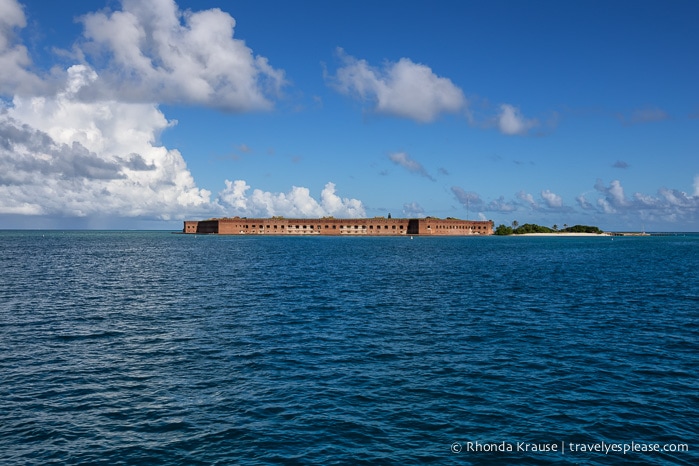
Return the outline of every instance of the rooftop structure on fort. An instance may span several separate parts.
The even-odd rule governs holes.
[[[492,221],[476,221],[451,218],[442,219],[433,217],[419,218],[394,218],[388,217],[360,218],[339,219],[331,217],[295,219],[282,217],[260,218],[235,217],[229,218],[214,218],[206,220],[184,222],[183,234],[258,235],[320,235],[339,236],[343,235],[390,236],[410,235],[431,236],[451,236],[492,235],[494,225]]]

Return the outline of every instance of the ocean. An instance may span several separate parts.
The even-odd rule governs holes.
[[[1,231],[0,248],[0,464],[76,464],[261,465],[274,464],[699,464],[699,234],[656,237],[419,237],[411,238],[210,236],[149,232],[79,231]]]

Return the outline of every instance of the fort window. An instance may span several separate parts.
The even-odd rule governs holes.
[[[335,229],[336,229],[336,225],[333,225],[332,228]]]
[[[392,229],[394,229],[395,231],[396,227],[395,224],[394,226],[393,224]]]

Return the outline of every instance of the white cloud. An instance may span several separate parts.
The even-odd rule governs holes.
[[[483,205],[483,201],[477,193],[473,192],[468,192],[461,188],[462,187],[454,186],[451,189],[452,194],[453,194],[459,203],[468,208],[477,208]]]
[[[312,197],[308,188],[295,186],[287,193],[275,193],[254,189],[249,196],[248,192],[251,188],[244,180],[225,180],[226,188],[219,193],[217,201],[222,207],[227,215],[251,216],[256,217],[279,216],[304,218],[329,216],[340,217],[362,217],[366,215],[361,201],[355,199],[341,198],[336,194],[335,186],[332,182],[327,183],[321,193],[320,202]]]
[[[545,190],[541,192],[541,196],[544,200],[546,204],[549,208],[560,208],[563,206],[563,202],[562,197],[554,193],[549,190]]]
[[[416,202],[408,203],[403,205],[403,216],[411,218],[421,218],[425,217],[425,210],[421,205]]]
[[[294,186],[289,193],[271,193],[256,189],[247,197],[250,186],[244,181],[226,182],[226,186],[213,202],[209,191],[198,188],[179,151],[156,145],[159,133],[172,125],[155,105],[113,101],[81,102],[74,97],[82,88],[100,78],[96,72],[85,65],[74,65],[66,74],[69,78],[62,91],[54,97],[14,98],[12,107],[0,110],[0,214],[53,215],[80,217],[108,215],[122,217],[153,218],[167,220],[234,213],[247,215],[315,217],[319,216],[362,217],[366,214],[360,200],[338,197],[333,183],[328,183],[322,191],[319,202],[312,198],[308,188]]]
[[[615,214],[627,217],[637,217],[648,221],[667,222],[672,223],[680,221],[689,222],[696,222],[699,217],[699,197],[696,192],[691,195],[676,189],[660,188],[656,196],[636,192],[628,199],[625,194],[623,186],[619,180],[614,180],[607,186],[600,180],[596,180],[595,189],[601,194],[596,203],[600,212],[607,214]],[[696,177],[694,189],[696,190]]]
[[[382,69],[370,66],[366,60],[360,60],[346,54],[341,49],[337,50],[344,65],[338,69],[333,79],[333,85],[340,92],[355,96],[364,101],[371,102],[377,113],[392,115],[411,119],[423,123],[434,121],[442,113],[457,112],[464,109],[467,103],[462,90],[456,86],[447,78],[437,76],[428,66],[415,63],[407,58],[402,58],[398,62],[386,63]]]
[[[468,192],[457,186],[453,186],[450,190],[460,204],[469,211],[479,211],[479,218],[485,220],[486,218],[483,212],[491,212],[508,213],[516,211],[518,206],[515,202],[505,200],[503,195],[486,203],[476,192]],[[530,195],[529,197],[533,203],[533,198]],[[526,193],[519,193],[523,195]]]
[[[0,23],[4,29],[6,27],[26,27],[26,19],[21,6],[16,0],[5,0],[0,3]],[[0,46],[5,45],[3,42],[0,42]]]
[[[619,180],[613,180],[607,188],[600,179],[595,183],[595,189],[604,195],[604,203],[602,205],[607,213],[614,213],[616,208],[623,208],[629,205],[629,201],[625,198],[624,190]]]
[[[611,201],[612,201],[613,205],[622,206],[627,205],[627,201],[625,197],[623,188],[618,180],[613,180],[610,184],[610,186],[607,191]]]
[[[1,0],[0,5],[0,93],[25,93],[31,90],[39,90],[45,86],[40,78],[28,70],[32,63],[25,46],[15,42],[15,29],[20,29],[26,27],[26,19],[21,6],[16,0]]]
[[[585,196],[581,194],[582,195],[580,195],[576,197],[576,201],[580,207],[584,210],[589,210],[594,208],[592,204],[587,200]]]
[[[79,47],[88,56],[108,56],[108,67],[100,72],[102,79],[83,91],[84,97],[97,93],[102,96],[135,101],[198,104],[234,111],[265,110],[273,106],[269,96],[276,96],[285,83],[283,71],[272,68],[265,57],[255,56],[242,40],[233,38],[235,21],[230,15],[216,8],[197,12],[181,11],[173,0],[144,1],[136,0],[122,0],[122,11],[87,13],[82,19],[85,40]]]
[[[531,207],[535,209],[538,209],[539,207],[534,198],[531,194],[525,192],[525,191],[521,191],[516,194],[517,198],[523,201],[529,205]]]
[[[605,214],[613,214],[617,212],[607,199],[602,198],[598,198],[597,200],[597,204]]]
[[[434,179],[421,164],[412,158],[407,154],[403,152],[400,152],[389,154],[388,158],[394,163],[404,168],[413,173],[418,174],[431,180],[434,181]]]
[[[505,200],[504,196],[500,196],[500,197],[489,202],[485,211],[504,212],[502,213],[512,212],[517,210],[517,206],[514,202],[510,202]]]
[[[538,120],[534,119],[527,119],[523,116],[518,108],[508,104],[502,104],[500,107],[501,112],[497,118],[497,124],[499,129],[503,134],[510,135],[524,135],[531,129],[539,125]]]
[[[98,78],[94,71],[83,65],[75,65],[68,70],[69,79],[63,91],[53,97],[14,98],[13,106],[0,112],[0,169],[4,174],[0,189],[0,213],[56,214],[72,216],[109,215],[170,219],[203,212],[211,208],[208,190],[198,189],[180,153],[154,144],[158,134],[170,124],[154,105],[105,101],[90,103],[74,101],[74,93]]]
[[[699,175],[696,175],[694,178],[694,185],[693,183],[694,191],[694,197],[699,197]]]

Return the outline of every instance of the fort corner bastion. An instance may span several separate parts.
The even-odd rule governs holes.
[[[443,219],[433,217],[419,218],[394,218],[388,217],[360,218],[348,218],[342,219],[330,217],[296,219],[279,217],[261,218],[234,217],[230,218],[215,218],[204,220],[190,220],[184,221],[183,233],[188,234],[251,235],[315,235],[338,236],[395,236],[408,235],[431,236],[454,236],[493,235],[494,221],[481,221],[463,220],[450,217]]]

